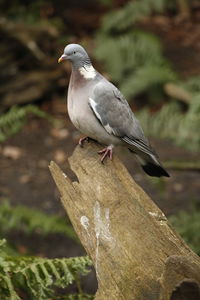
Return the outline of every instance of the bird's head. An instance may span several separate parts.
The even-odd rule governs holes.
[[[85,64],[90,64],[90,60],[88,55],[84,48],[78,44],[69,44],[64,48],[64,52],[58,60],[58,64],[59,63],[64,60],[69,60],[75,66],[81,66]]]

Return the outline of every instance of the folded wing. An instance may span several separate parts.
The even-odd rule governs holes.
[[[138,150],[143,152],[149,155],[156,155],[145,136],[139,122],[134,115],[129,105],[124,97],[121,93],[115,86],[110,83],[106,81],[102,80],[95,87],[89,99],[89,104],[94,114],[98,120],[108,133],[112,135],[116,136],[126,143],[133,150]]]

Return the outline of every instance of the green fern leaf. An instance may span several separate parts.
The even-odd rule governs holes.
[[[12,107],[8,112],[3,114],[0,118],[0,142],[4,141],[9,137],[17,133],[23,126],[25,124],[27,115],[31,113],[41,118],[45,118],[51,122],[52,122],[56,121],[51,116],[40,109],[36,106],[32,105],[27,105],[22,107],[16,106]]]
[[[152,114],[146,109],[141,111],[136,115],[141,122],[144,130],[146,134],[150,136],[154,136],[158,138],[168,138],[175,142],[176,144],[185,148],[191,151],[199,151],[200,147],[200,138],[199,134],[200,120],[200,99],[199,94],[193,96],[188,112],[184,113],[181,110],[179,104],[174,102],[169,104],[165,104],[161,110],[156,113]]]
[[[5,253],[0,258],[0,294],[4,300],[22,300],[18,294],[17,291],[21,289],[25,290],[30,299],[36,300],[42,300],[54,295],[54,287],[65,288],[73,282],[75,282],[80,275],[86,275],[89,271],[88,269],[91,265],[91,260],[87,257],[64,258],[58,259],[59,258],[51,259],[32,257],[11,257],[7,256],[3,249],[5,246],[5,240],[1,240],[0,245],[0,249],[1,253]]]
[[[113,81],[118,83],[119,87],[125,95],[127,97],[132,97],[142,92],[150,93],[152,89],[158,90],[158,88],[163,89],[164,83],[173,81],[178,78],[166,60],[162,55],[162,50],[158,39],[153,35],[139,31],[134,31],[134,32],[116,36],[111,36],[99,35],[97,39],[96,57],[100,60],[103,60],[106,68],[109,72]]]
[[[78,242],[78,239],[73,229],[67,222],[64,218],[58,216],[54,216],[48,215],[40,211],[20,205],[15,207],[11,206],[8,201],[2,201],[0,207],[0,233],[2,237],[11,230],[15,229],[23,231],[29,234],[33,232],[38,232],[45,235],[51,233],[60,233],[65,234],[69,237]]]
[[[149,15],[153,12],[159,12],[159,13],[163,11],[167,2],[166,0],[142,0],[138,1],[130,1],[121,9],[117,11],[109,13],[105,16],[103,20],[102,31],[104,32],[115,31],[113,32],[120,31],[124,30],[123,31],[128,28],[136,22]]]

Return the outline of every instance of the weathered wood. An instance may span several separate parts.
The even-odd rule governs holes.
[[[106,299],[111,300],[123,299],[132,300],[170,300],[173,291],[185,278],[193,280],[200,285],[200,259],[181,239],[169,225],[165,216],[162,212],[140,187],[134,181],[118,158],[115,155],[113,161],[107,161],[102,165],[96,152],[100,148],[93,143],[85,145],[84,150],[78,146],[69,160],[71,168],[78,178],[78,182],[72,182],[60,169],[55,163],[51,162],[50,169],[57,186],[61,194],[61,200],[82,243],[94,263],[99,287],[95,299],[100,300]]]
[[[164,85],[164,89],[167,95],[171,97],[179,100],[183,102],[189,106],[192,100],[192,94],[187,91],[187,90],[182,87],[177,85],[178,84],[172,83],[167,83]]]
[[[51,70],[51,72],[48,70],[41,70],[39,71],[33,71],[28,74],[19,74],[15,81],[11,81],[10,83],[6,84],[0,88],[0,93],[3,93],[2,102],[3,107],[11,107],[12,105],[29,103],[41,97],[48,91],[51,89],[52,84],[48,84],[54,82],[60,77],[61,72],[58,70]]]
[[[39,23],[35,22],[34,24],[30,24],[26,22],[13,22],[7,18],[0,16],[0,31],[1,31],[6,35],[16,40],[29,51],[30,51],[35,58],[40,61],[44,60],[46,55],[40,48],[37,42],[36,41],[39,35],[43,34],[56,38],[58,37],[58,32],[56,28],[56,27],[49,23],[47,24],[41,22]]]

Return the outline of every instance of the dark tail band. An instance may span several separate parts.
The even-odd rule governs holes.
[[[150,163],[152,162],[148,162],[144,165],[142,165],[143,170],[150,176],[159,177],[163,176],[167,177],[171,177],[170,176],[163,167],[160,166],[156,164]]]

